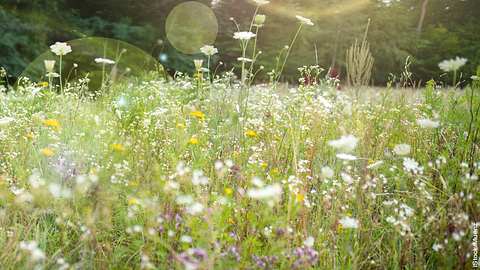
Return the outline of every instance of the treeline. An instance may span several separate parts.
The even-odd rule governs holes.
[[[265,66],[264,73],[259,74],[259,80],[267,79],[266,73],[272,69],[279,52],[289,43],[297,28],[296,13],[311,18],[316,25],[305,29],[295,46],[282,79],[293,82],[298,75],[297,66],[316,64],[326,68],[333,67],[344,77],[345,69],[345,52],[356,39],[361,39],[368,19],[372,19],[368,38],[375,61],[372,83],[381,85],[395,78],[394,74],[400,74],[404,68],[407,57],[411,63],[409,67],[414,81],[424,82],[430,79],[447,80],[438,67],[440,61],[458,56],[468,58],[468,63],[462,70],[465,79],[470,77],[480,63],[480,1],[476,0],[274,0],[259,11],[267,17],[265,27],[260,30],[258,46],[263,53],[258,63]],[[172,0],[0,0],[0,65],[6,68],[12,76],[17,76],[38,55],[47,49],[50,43],[90,36],[111,37],[129,42],[162,59],[164,65],[171,70],[190,71],[193,67],[192,60],[199,55],[184,55],[173,48],[165,38],[165,21],[170,11],[178,4],[186,1]],[[238,63],[236,59],[240,53],[238,44],[231,38],[235,29],[230,18],[234,16],[240,25],[247,29],[256,5],[249,0],[222,0],[214,7],[219,23],[219,34],[216,45],[221,53],[214,59],[217,63],[221,60],[224,64],[219,69],[229,70]],[[198,1],[210,6],[211,1]]]

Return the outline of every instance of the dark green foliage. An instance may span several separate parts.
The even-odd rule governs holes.
[[[458,56],[468,58],[468,64],[460,70],[466,81],[480,63],[480,3],[476,0],[431,0],[427,6],[425,19],[420,32],[417,31],[423,0],[409,0],[393,1],[389,6],[378,0],[276,0],[261,9],[260,13],[267,15],[266,26],[259,31],[258,47],[263,53],[257,65],[265,65],[265,70],[258,75],[259,80],[266,80],[266,73],[274,68],[277,55],[290,41],[298,26],[294,15],[298,14],[311,18],[315,23],[314,27],[306,27],[293,49],[282,79],[294,82],[298,76],[297,67],[317,63],[325,68],[333,66],[340,72],[341,78],[345,78],[345,51],[357,39],[361,39],[367,19],[371,17],[372,23],[368,38],[375,61],[372,83],[384,85],[390,73],[399,74],[408,56],[414,59],[411,69],[415,76],[413,80],[425,82],[432,78],[445,81],[438,64],[442,60]],[[161,45],[156,44],[158,39],[165,39],[164,25],[169,12],[182,0],[28,0],[4,0],[0,7],[0,65],[5,66],[11,74],[18,74],[31,61],[53,42],[89,36],[99,36],[119,39],[133,44],[158,57],[162,52],[169,57],[163,64],[171,70],[190,71],[193,66],[191,60],[199,57],[179,53],[166,42]],[[220,58],[225,64],[219,70],[228,70],[238,65],[236,59],[240,53],[238,43],[231,37],[236,28],[229,18],[234,16],[244,31],[248,29],[255,6],[251,0],[222,0],[215,9],[219,24],[219,34],[216,45],[220,50],[220,55],[214,59],[214,67]],[[202,3],[209,5],[210,1],[203,0]]]

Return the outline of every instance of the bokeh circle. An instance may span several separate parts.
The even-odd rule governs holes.
[[[171,11],[166,20],[166,36],[171,45],[179,51],[185,54],[194,54],[199,53],[201,46],[214,44],[218,33],[218,21],[212,9],[205,5],[199,2],[189,1],[178,5]]]
[[[126,42],[114,39],[99,37],[88,37],[65,42],[71,47],[72,51],[66,55],[62,57],[62,75],[63,81],[73,82],[88,76],[89,79],[88,88],[92,90],[99,89],[106,76],[112,82],[116,82],[128,77],[140,77],[149,72],[160,71],[162,68],[158,61],[148,53],[137,47]],[[27,67],[20,76],[20,78],[27,78],[32,82],[48,81],[45,60],[55,60],[55,72],[59,74],[59,57],[48,50],[40,55],[32,62]],[[112,64],[102,64],[102,60],[111,60]],[[55,81],[58,83],[58,77]]]

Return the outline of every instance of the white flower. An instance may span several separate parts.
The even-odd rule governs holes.
[[[433,243],[432,249],[437,252],[443,248],[443,245],[441,244],[435,243],[434,245]]]
[[[58,198],[68,198],[71,196],[71,192],[70,189],[66,188],[63,188],[60,184],[56,183],[51,183],[48,187],[49,190],[53,197]]]
[[[180,241],[184,243],[192,243],[192,241],[193,241],[191,237],[187,235],[183,235],[180,237]]]
[[[201,185],[207,185],[209,181],[208,177],[204,176],[203,172],[199,170],[195,170],[193,173],[192,178],[192,184],[196,186]]]
[[[48,73],[52,73],[54,72],[54,68],[56,61],[54,60],[44,60],[44,65],[47,72]]]
[[[423,128],[427,128],[431,129],[438,128],[440,124],[438,121],[434,121],[429,119],[418,119],[417,122],[417,124],[421,126]]]
[[[378,160],[380,161],[377,161],[371,164],[366,167],[368,169],[374,169],[382,165],[385,162],[382,160]]]
[[[439,63],[438,65],[440,69],[446,72],[456,71],[466,64],[468,60],[465,58],[461,58],[457,56],[455,59],[453,59],[445,60]]]
[[[55,44],[50,46],[52,52],[57,55],[59,56],[63,56],[71,52],[72,52],[71,45],[70,47],[67,43],[61,42],[56,42]]]
[[[357,146],[358,140],[355,136],[351,135],[346,135],[348,136],[342,136],[340,139],[336,140],[329,141],[328,144],[332,147],[345,153],[352,152],[355,148]]]
[[[403,165],[405,170],[408,171],[416,172],[417,171],[420,169],[418,162],[411,158],[404,158]]]
[[[387,222],[392,224],[396,223],[396,219],[392,216],[390,216],[386,218],[386,220]]]
[[[201,59],[195,59],[194,62],[195,67],[197,71],[200,71],[202,68],[203,64],[203,60]]]
[[[302,16],[298,15],[296,17],[300,22],[301,24],[305,24],[311,26],[315,25],[314,24],[311,20]]]
[[[23,250],[27,251],[31,254],[30,255],[29,259],[33,262],[37,262],[45,259],[46,257],[43,251],[39,248],[38,247],[38,243],[35,241],[21,241],[19,245],[19,248]]]
[[[250,39],[255,37],[257,35],[251,32],[244,31],[242,32],[236,32],[235,31],[233,39],[244,40],[250,40]]]
[[[353,184],[354,180],[349,174],[345,173],[341,173],[341,177],[344,182],[350,185]]]
[[[11,117],[2,117],[4,118],[0,118],[0,127],[5,127],[11,124],[15,119]]]
[[[393,149],[394,153],[400,156],[405,156],[410,154],[411,149],[410,145],[406,144],[396,144]]]
[[[357,159],[357,157],[353,155],[349,154],[342,153],[338,154],[335,156],[339,159],[349,161],[353,161]]]
[[[182,205],[189,205],[193,203],[193,197],[190,195],[178,195],[176,199],[176,203]]]
[[[278,184],[275,184],[271,185],[260,188],[248,189],[247,194],[250,198],[255,199],[262,200],[277,199],[281,196],[282,192],[282,187]]]
[[[258,177],[253,177],[252,180],[252,184],[255,186],[260,188],[265,186],[264,182]]]
[[[313,247],[315,241],[314,237],[310,236],[302,243],[307,247]]]
[[[95,58],[95,60],[94,60],[96,63],[110,65],[114,65],[115,63],[116,62],[110,59],[104,58]]]
[[[353,229],[357,229],[359,226],[359,221],[357,219],[349,217],[343,217],[343,218],[339,220],[339,222],[342,226],[342,227],[346,229],[350,228]]]
[[[256,4],[260,6],[263,5],[271,3],[269,2],[271,1],[263,0],[253,0]]]
[[[188,213],[192,215],[197,215],[199,214],[203,211],[204,207],[201,203],[195,202],[187,207],[187,213]]]
[[[334,172],[330,167],[324,166],[326,167],[321,168],[321,176],[324,178],[332,178],[334,176]]]
[[[252,62],[253,60],[248,58],[242,57],[237,58],[238,61],[243,62]]]
[[[213,46],[209,45],[206,45],[202,47],[201,46],[200,51],[207,56],[212,56],[218,53],[218,49]]]
[[[471,76],[471,79],[475,81],[476,81],[480,80],[480,77],[475,75]]]

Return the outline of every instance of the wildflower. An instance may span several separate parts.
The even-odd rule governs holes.
[[[123,152],[125,151],[125,147],[121,144],[117,143],[115,143],[111,145],[112,150],[116,151],[117,152]]]
[[[255,3],[260,6],[265,5],[270,3],[270,1],[266,0],[254,0]]]
[[[468,60],[469,59],[457,57],[454,59],[445,60],[439,63],[438,65],[440,69],[446,72],[456,71],[466,64]]]
[[[128,205],[134,205],[138,204],[138,199],[137,199],[133,197],[132,197],[128,199]]]
[[[192,179],[192,184],[197,186],[200,185],[207,185],[209,181],[208,177],[205,176],[201,170],[196,170],[193,172]]]
[[[346,136],[342,136],[340,139],[336,140],[329,141],[328,144],[332,147],[343,152],[348,153],[353,151],[357,145],[358,141],[358,139],[352,135],[348,135]]]
[[[44,148],[40,150],[40,152],[43,156],[47,157],[51,157],[55,155],[55,153],[53,149],[49,148]]]
[[[180,241],[184,243],[192,243],[192,241],[193,241],[191,237],[187,235],[183,235],[180,237]]]
[[[441,244],[435,243],[434,245],[433,243],[432,249],[437,252],[443,248],[443,245]]]
[[[305,195],[301,193],[296,194],[296,198],[295,196],[297,202],[300,203],[302,203],[305,199]]]
[[[233,193],[233,189],[231,188],[225,188],[224,191],[224,193],[228,196],[232,195]]]
[[[194,65],[196,70],[199,71],[202,69],[203,64],[203,60],[201,59],[195,59],[194,61]]]
[[[321,168],[321,176],[324,178],[328,179],[333,177],[334,176],[334,172],[330,167],[324,166],[326,167]]]
[[[201,52],[207,56],[212,56],[218,53],[218,49],[213,46],[209,45],[206,45],[201,48],[200,49]]]
[[[43,124],[47,127],[50,127],[58,130],[61,126],[59,121],[56,119],[45,119],[47,120],[43,120]]]
[[[262,14],[257,14],[259,15],[256,15],[254,20],[255,26],[260,27],[262,27],[264,24],[266,20],[266,16]]]
[[[244,41],[249,40],[255,37],[257,35],[251,32],[243,31],[241,32],[235,32],[233,38],[236,39]]]
[[[203,112],[199,111],[194,111],[190,113],[190,116],[197,118],[199,120],[204,120],[205,118],[205,114]]]
[[[365,168],[369,169],[374,169],[380,166],[384,163],[383,160],[379,160],[379,161],[374,162],[370,164]]]
[[[54,60],[45,60],[44,63],[45,68],[47,72],[48,73],[52,73],[54,72],[54,68],[56,61]]]
[[[310,236],[302,243],[307,247],[313,247],[315,241],[314,237]]]
[[[60,184],[56,183],[51,183],[48,187],[49,192],[51,193],[53,197],[58,198],[69,198],[71,195],[71,193],[70,189],[66,188],[63,188]]]
[[[418,119],[417,122],[417,124],[423,128],[431,129],[438,128],[440,124],[438,121],[434,121],[429,119]]]
[[[311,20],[302,16],[298,15],[296,17],[300,22],[301,24],[305,24],[311,26],[315,25],[314,24]]]
[[[394,153],[400,156],[405,156],[409,154],[410,154],[411,149],[410,145],[406,144],[397,144],[393,149]]]
[[[411,158],[405,158],[403,162],[403,165],[406,171],[410,171],[415,172],[419,170],[420,168],[418,162]]]
[[[340,219],[339,222],[342,226],[342,228],[349,229],[347,228],[353,229],[357,229],[359,226],[359,221],[356,219],[349,217],[344,217]]]
[[[339,159],[349,161],[353,161],[357,159],[357,157],[353,155],[342,153],[338,154],[335,156]]]
[[[188,142],[188,144],[195,145],[199,144],[199,142],[198,137],[197,139],[194,135],[193,138],[192,136]]]
[[[95,63],[102,64],[110,65],[114,65],[116,62],[110,59],[104,58],[95,58]]]
[[[471,76],[471,79],[475,81],[479,81],[480,79],[480,77],[475,75]]]
[[[195,202],[194,202],[186,208],[187,212],[188,213],[192,215],[197,215],[201,213],[203,211],[204,207],[201,203]]]
[[[68,54],[68,53],[72,52],[71,45],[70,47],[67,43],[61,42],[56,42],[55,44],[50,46],[52,52],[57,55],[59,56],[63,56]]]
[[[267,186],[261,188],[249,189],[247,192],[247,194],[250,198],[255,199],[262,200],[277,199],[281,196],[282,192],[282,187],[278,184],[275,184]]]
[[[0,127],[5,127],[11,124],[15,119],[11,117],[2,117],[4,118],[0,118]]]
[[[40,82],[39,81],[38,86],[45,88],[49,86],[49,83],[44,81],[45,82]]]
[[[245,133],[246,136],[252,138],[254,138],[258,136],[256,132],[253,130],[247,130]]]
[[[240,57],[236,59],[240,62],[247,62],[245,63],[249,62],[253,62],[253,60],[249,58],[244,57]]]
[[[44,252],[38,247],[38,243],[35,241],[21,241],[19,245],[19,249],[27,251],[31,254],[30,255],[29,259],[33,262],[38,262],[44,260],[46,257]]]

